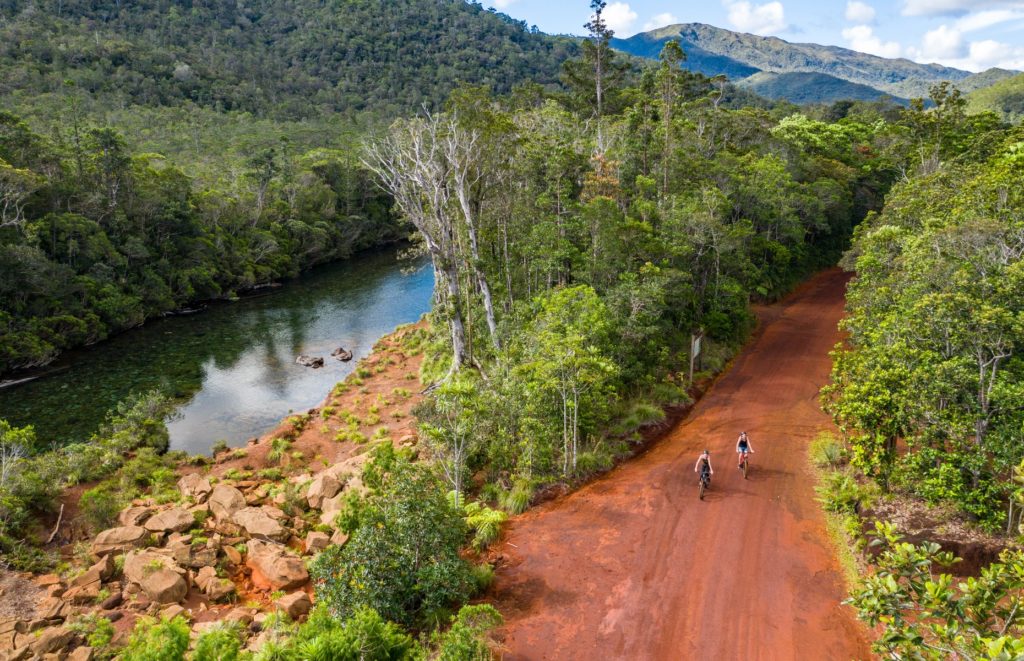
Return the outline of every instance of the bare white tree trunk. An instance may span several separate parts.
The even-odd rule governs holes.
[[[481,165],[475,162],[481,150],[478,149],[479,135],[476,131],[465,131],[458,126],[457,118],[453,116],[449,121],[446,145],[446,154],[451,171],[452,182],[464,219],[470,247],[472,268],[484,304],[486,320],[495,350],[500,352],[501,346],[497,328],[492,296],[486,275],[482,267],[477,230],[478,223],[471,197],[473,187],[480,184],[483,175]]]
[[[424,118],[395,122],[387,137],[366,147],[362,163],[377,175],[380,185],[393,196],[398,207],[416,228],[425,241],[433,263],[435,275],[442,276],[435,286],[444,294],[443,301],[452,338],[452,366],[449,374],[457,372],[466,361],[466,339],[461,306],[463,297],[458,278],[458,258],[455,244],[456,228],[450,209],[449,165],[445,153],[444,127],[440,118],[428,115]]]

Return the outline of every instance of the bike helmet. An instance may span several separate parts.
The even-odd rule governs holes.
[[[704,449],[703,452],[703,454],[707,454],[709,455],[710,453],[708,449]]]

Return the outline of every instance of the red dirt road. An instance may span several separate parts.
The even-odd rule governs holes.
[[[762,331],[691,412],[649,451],[578,491],[514,519],[501,551],[511,560],[498,574],[494,601],[507,620],[502,632],[508,659],[708,659],[869,659],[866,633],[849,609],[841,605],[845,586],[831,550],[806,463],[806,445],[828,421],[818,406],[818,392],[830,373],[829,351],[840,338],[836,326],[843,312],[846,275],[834,269],[814,277],[784,302],[761,310]],[[703,447],[710,448],[716,473],[704,501],[698,501],[694,462]],[[755,452],[746,482],[736,468],[735,439],[741,430],[748,431]]]

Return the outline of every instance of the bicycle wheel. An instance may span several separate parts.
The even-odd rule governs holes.
[[[703,500],[706,486],[706,481],[702,478],[699,482],[699,499]]]
[[[747,480],[748,466],[748,461],[745,459],[742,464],[742,470],[743,478]]]

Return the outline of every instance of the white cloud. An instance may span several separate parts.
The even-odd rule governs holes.
[[[670,13],[666,12],[654,16],[644,24],[643,29],[645,31],[653,30],[670,25],[676,24],[680,21],[677,17]]]
[[[618,33],[624,33],[631,34],[630,29],[635,22],[638,16],[632,9],[628,3],[620,2],[612,2],[605,7],[603,17],[609,28]]]
[[[922,39],[922,46],[916,54],[919,59],[932,61],[947,60],[962,57],[965,53],[965,48],[962,33],[954,28],[950,28],[944,24],[937,28],[927,32]]]
[[[874,33],[873,28],[868,25],[856,25],[842,30],[842,35],[847,41],[853,50],[888,58],[897,58],[902,56],[904,50],[899,43],[894,41],[884,41]]]
[[[784,30],[787,26],[785,19],[783,4],[777,0],[763,4],[755,5],[748,1],[722,0],[728,12],[728,21],[732,26],[740,31],[763,35]]]
[[[983,29],[1004,23],[1012,21],[1024,19],[1024,10],[1002,9],[988,10],[970,14],[956,21],[955,26],[959,31],[968,32]]]
[[[492,0],[494,7],[498,9],[505,9],[512,5],[512,4],[518,0]]]
[[[876,15],[875,9],[871,6],[858,0],[851,0],[847,2],[845,13],[846,20],[861,25],[873,23]]]
[[[909,16],[925,16],[962,15],[972,11],[980,10],[985,7],[998,6],[1014,8],[1024,8],[1024,1],[1020,0],[905,0],[902,14]]]

